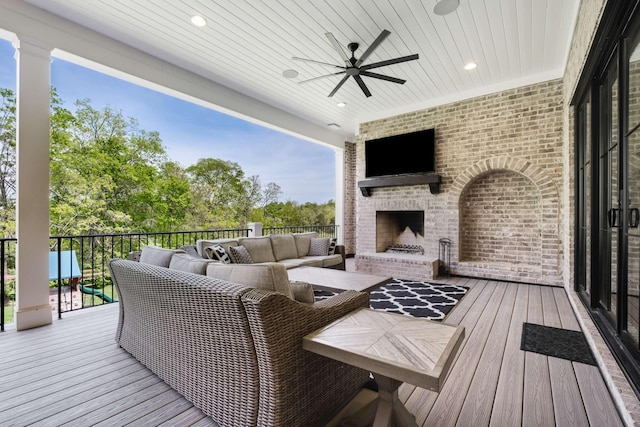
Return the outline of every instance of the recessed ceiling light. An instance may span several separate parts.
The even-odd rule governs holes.
[[[459,5],[459,0],[440,0],[434,7],[434,13],[437,15],[446,15],[454,11]]]
[[[340,128],[340,125],[339,125],[335,123],[329,123],[327,126],[327,127],[332,128]]]
[[[477,66],[477,64],[473,62],[468,62],[464,67],[465,70],[471,70],[476,68]]]
[[[345,107],[347,105],[346,102],[338,102],[336,105],[339,107]]]
[[[207,22],[204,17],[197,15],[195,15],[191,17],[191,21],[193,25],[201,27],[206,26]]]
[[[282,71],[282,74],[284,77],[289,79],[297,77],[299,73],[296,70],[290,69]]]

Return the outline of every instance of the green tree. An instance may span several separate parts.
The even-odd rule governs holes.
[[[102,233],[135,231],[163,231],[180,225],[183,217],[176,212],[189,201],[187,179],[176,164],[169,164],[158,133],[140,130],[136,121],[109,107],[99,110],[92,107],[90,100],[77,100],[75,116],[61,109],[52,115],[51,174],[51,228],[53,234],[83,234],[96,230]]]
[[[240,226],[243,215],[241,204],[247,198],[244,173],[238,163],[211,158],[204,158],[186,169],[191,182],[192,204],[189,214],[188,221],[192,227],[217,228],[232,228]]]

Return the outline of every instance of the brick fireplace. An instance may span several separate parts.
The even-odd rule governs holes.
[[[436,128],[436,173],[442,177],[439,193],[433,194],[428,185],[403,185],[372,188],[367,196],[355,193],[355,270],[405,279],[431,280],[438,268],[439,238],[451,239],[449,271],[457,275],[551,285],[561,285],[563,260],[560,213],[562,203],[558,189],[562,184],[562,122],[561,81],[554,80],[443,106],[362,124],[355,148],[355,181],[364,180],[364,141],[371,139],[428,128]],[[425,253],[384,252],[392,245],[414,245],[422,247]],[[406,225],[415,222],[423,225]]]

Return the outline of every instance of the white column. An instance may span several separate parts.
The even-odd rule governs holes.
[[[344,197],[345,175],[345,163],[344,148],[335,148],[335,157],[336,181],[335,186],[336,190],[335,207],[335,224],[338,225],[338,232],[337,239],[338,244],[343,244],[344,240]]]
[[[17,156],[17,203],[16,212],[17,250],[16,273],[17,283],[15,312],[16,328],[22,330],[52,323],[52,311],[49,304],[48,271],[49,219],[49,203],[50,77],[51,47],[39,42],[22,38],[14,41],[15,53],[17,64],[17,110],[16,114]]]

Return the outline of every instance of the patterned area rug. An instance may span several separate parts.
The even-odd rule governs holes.
[[[469,288],[463,286],[432,284],[428,282],[393,279],[393,281],[370,292],[370,302],[371,308],[434,320],[442,320],[446,315],[459,301],[465,294]],[[329,297],[335,293],[323,291],[315,291],[316,302]]]

